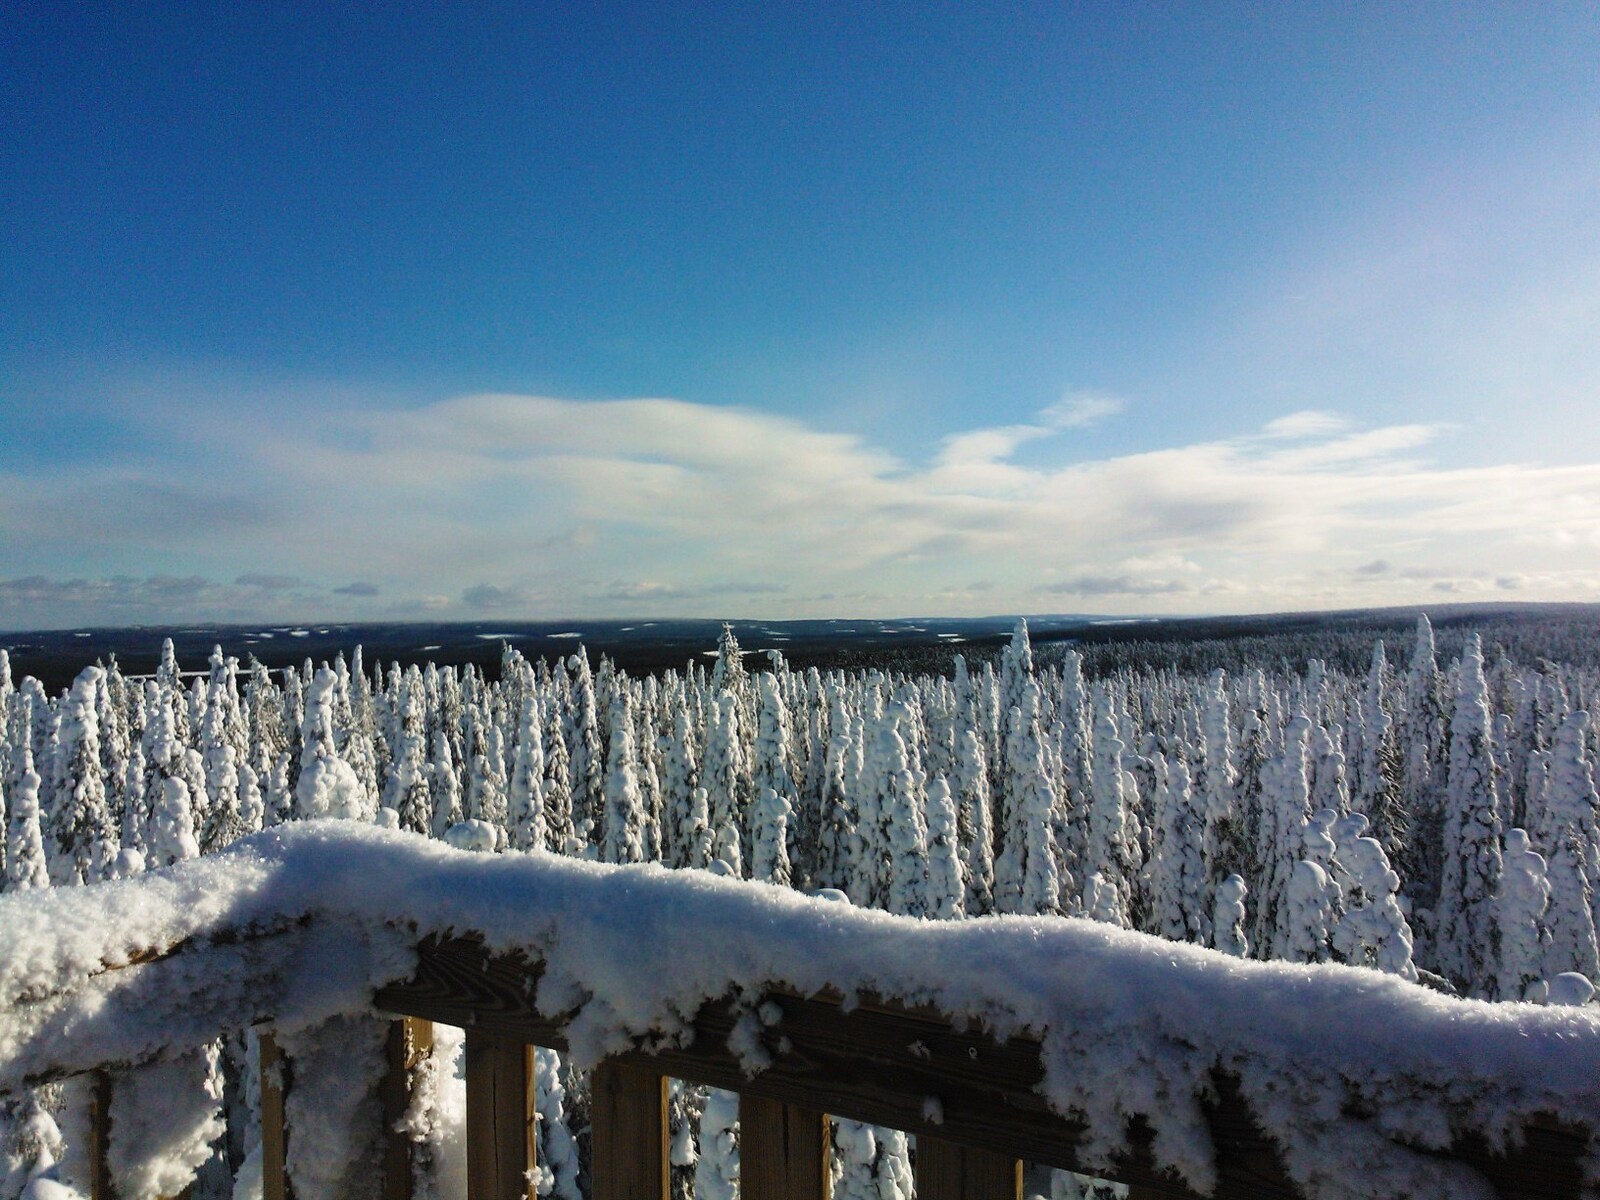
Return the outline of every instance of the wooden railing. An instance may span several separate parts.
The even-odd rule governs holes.
[[[1130,1154],[1109,1166],[1084,1163],[1084,1127],[1051,1111],[1038,1089],[1043,1076],[1039,1044],[1021,1036],[1002,1041],[979,1029],[959,1027],[940,1012],[869,1000],[847,1004],[839,996],[765,993],[762,1040],[771,1064],[750,1076],[729,1044],[737,1022],[748,1019],[750,998],[704,1003],[686,1044],[628,1051],[605,1060],[591,1071],[591,1193],[595,1200],[663,1200],[669,1189],[667,1079],[673,1078],[739,1093],[741,1190],[745,1200],[821,1200],[829,1194],[829,1115],[904,1130],[916,1136],[914,1161],[918,1200],[1016,1200],[1021,1194],[1023,1161],[1089,1172],[1128,1184],[1134,1200],[1198,1195],[1153,1164],[1151,1131],[1136,1119],[1129,1130]],[[431,1052],[434,1022],[464,1027],[469,1200],[527,1200],[537,1147],[532,1047],[568,1049],[568,1022],[542,1015],[533,1006],[542,966],[520,955],[493,955],[470,936],[421,941],[413,977],[378,989],[374,1009],[391,1017],[387,1072],[382,1089],[383,1200],[411,1200],[414,1179],[413,1144],[396,1128],[421,1061]],[[1483,1139],[1469,1138],[1437,1156],[1473,1167],[1505,1200],[1571,1200],[1597,1195],[1581,1171],[1589,1133],[1551,1117],[1530,1127],[1522,1145],[1506,1154],[1491,1154]],[[1217,1197],[1234,1200],[1299,1197],[1272,1142],[1260,1132],[1233,1079],[1218,1073],[1205,1108],[1216,1153]],[[285,1094],[296,1085],[296,1064],[284,1055],[268,1023],[259,1027],[264,1200],[291,1200]],[[92,1200],[114,1200],[113,1182],[105,1164],[114,1071],[91,1075],[90,1174]],[[186,945],[166,955],[143,955],[134,966],[144,970],[176,957],[217,951]],[[263,940],[314,932],[302,926],[260,935]],[[25,1081],[38,1084],[67,1072],[46,1070]]]

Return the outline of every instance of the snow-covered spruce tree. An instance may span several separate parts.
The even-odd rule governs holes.
[[[1344,881],[1343,909],[1334,933],[1334,947],[1345,961],[1399,976],[1414,982],[1419,977],[1413,961],[1413,935],[1398,901],[1401,879],[1392,868],[1380,842],[1353,831],[1364,829],[1364,819],[1338,822],[1341,830],[1349,828],[1352,834],[1338,838],[1333,860]]]
[[[14,780],[8,796],[8,821],[5,866],[5,886],[8,891],[33,890],[49,886],[50,882],[43,842],[38,798],[40,778],[34,769],[30,740],[25,736],[18,739],[14,752],[15,769],[10,777]]]
[[[605,757],[602,745],[594,683],[585,648],[569,658],[568,666],[572,674],[572,697],[569,717],[568,744],[572,820],[575,836],[585,844],[598,847],[603,831]]]
[[[1575,970],[1589,975],[1582,963],[1588,961],[1588,941],[1595,927],[1600,927],[1600,796],[1596,792],[1593,763],[1587,750],[1592,723],[1586,710],[1569,712],[1555,731],[1549,758],[1549,774],[1536,808],[1538,822],[1533,835],[1549,860],[1552,895],[1550,926],[1557,959],[1569,954],[1573,962],[1552,973]],[[1577,910],[1587,906],[1590,920],[1585,924]]]
[[[1014,810],[1018,799],[1011,794],[1012,787],[1025,767],[1014,766],[1006,760],[1015,741],[1011,713],[1014,708],[1021,714],[1025,690],[1030,684],[1035,687],[1032,650],[1025,619],[1018,618],[1010,644],[1003,648],[998,683],[998,744],[1000,772],[993,782],[991,795],[995,816],[996,849],[1001,852],[1007,848],[1014,833],[1021,833]],[[1033,733],[1035,742],[1042,737],[1042,729],[1036,728]],[[1037,696],[1035,702],[1036,720],[1039,708]]]
[[[1332,956],[1332,930],[1338,917],[1337,908],[1339,888],[1318,863],[1299,858],[1294,864],[1283,894],[1277,933],[1279,958],[1293,962],[1327,962]]]
[[[958,828],[965,893],[963,906],[966,913],[980,915],[994,911],[995,873],[987,765],[977,731],[969,726],[961,729],[956,746],[955,761],[956,798],[958,805]]]
[[[468,819],[482,821],[495,829],[497,850],[505,846],[508,809],[505,778],[498,748],[493,744],[495,731],[488,713],[475,706],[467,711],[468,728],[465,739],[468,757],[466,764],[467,784],[465,807]]]
[[[1206,769],[1202,792],[1205,816],[1202,848],[1211,888],[1242,868],[1244,861],[1241,844],[1243,834],[1235,812],[1234,799],[1236,780],[1232,759],[1232,743],[1226,675],[1219,668],[1210,676],[1204,693],[1201,716],[1206,752]]]
[[[834,681],[826,685],[830,713],[828,737],[824,749],[819,809],[817,846],[813,870],[813,884],[844,890],[852,876],[853,859],[852,848],[858,821],[855,801],[847,780],[849,760],[854,756],[853,719],[847,707],[843,688]]]
[[[742,877],[745,871],[741,829],[745,805],[742,790],[744,753],[739,734],[737,697],[731,692],[723,691],[716,696],[701,775],[702,786],[707,791],[714,860],[723,862],[734,877]]]
[[[1305,931],[1295,928],[1294,922],[1307,914],[1290,912],[1285,904],[1288,888],[1303,854],[1304,829],[1310,815],[1307,751],[1311,726],[1305,714],[1297,713],[1286,726],[1284,747],[1262,773],[1262,791],[1256,855],[1258,866],[1252,941],[1260,958],[1284,958],[1291,943],[1299,944]],[[1309,889],[1312,881],[1304,880],[1301,887]]]
[[[1242,877],[1231,873],[1215,888],[1215,901],[1212,918],[1214,949],[1241,958],[1249,956],[1249,943],[1244,929],[1246,914],[1244,902],[1248,889]]]
[[[644,861],[644,838],[646,814],[637,776],[637,753],[635,745],[630,697],[626,689],[617,689],[610,713],[611,733],[604,789],[605,812],[603,821],[604,837],[601,847],[601,861],[613,863],[634,863]]]
[[[553,852],[568,855],[577,855],[584,844],[577,837],[572,820],[570,763],[560,712],[553,704],[546,720],[543,740],[545,757],[543,790],[547,847]]]
[[[57,752],[57,787],[46,846],[52,881],[58,885],[98,881],[115,859],[118,848],[117,832],[108,807],[99,738],[99,725],[95,699],[103,674],[102,668],[90,666],[81,673],[62,702]]]
[[[450,828],[462,822],[465,816],[461,801],[461,785],[451,740],[443,728],[437,728],[433,735],[433,755],[429,765],[429,790],[433,805],[431,832],[434,837],[442,839]]]
[[[1085,909],[1100,908],[1097,918],[1131,929],[1131,881],[1139,866],[1137,847],[1129,839],[1128,807],[1130,798],[1122,763],[1125,747],[1120,737],[1111,697],[1104,687],[1096,685],[1093,695],[1094,717],[1094,775],[1084,868],[1100,880],[1095,906],[1086,898]],[[1108,888],[1115,892],[1114,899],[1107,894]]]
[[[301,765],[296,790],[296,813],[304,819],[326,817],[370,821],[373,815],[353,770],[336,754],[333,725],[333,706],[337,677],[331,669],[321,668],[313,677],[307,697],[305,717],[301,732]]]
[[[1447,777],[1448,728],[1444,682],[1437,665],[1433,630],[1425,614],[1419,614],[1414,647],[1406,678],[1403,710],[1397,737],[1403,754],[1401,791],[1410,810],[1411,824],[1404,851],[1395,864],[1416,906],[1430,911],[1435,905],[1442,879],[1444,848],[1444,824],[1443,787]]]
[[[1023,708],[1010,717],[1006,759],[1008,778],[1005,786],[1012,799],[1012,828],[995,865],[995,906],[999,912],[1039,914],[1059,912],[1063,889],[1071,891],[1071,882],[1060,875],[1054,851],[1051,825],[1058,800],[1047,772],[1038,714],[1039,696],[1037,685],[1030,680],[1023,690]],[[1124,896],[1125,879],[1117,889],[1119,900]],[[1127,922],[1125,905],[1119,923]]]
[[[1545,859],[1533,850],[1525,830],[1514,828],[1507,831],[1499,890],[1495,899],[1495,919],[1499,934],[1500,956],[1496,989],[1501,999],[1542,1002],[1546,994],[1545,961],[1549,940],[1543,921],[1550,897]]]
[[[1490,716],[1480,640],[1474,633],[1468,640],[1460,658],[1457,700],[1451,730],[1444,844],[1446,851],[1437,910],[1436,960],[1444,973],[1472,996],[1494,999],[1499,939],[1492,912],[1501,872],[1501,823],[1490,736]]]
[[[794,857],[798,849],[795,806],[796,790],[792,768],[792,756],[788,731],[789,717],[775,674],[763,671],[757,678],[759,701],[756,736],[752,754],[753,795],[758,803],[768,788],[784,801],[789,811],[786,818],[787,840],[786,857],[790,858],[792,871]],[[814,859],[814,847],[808,847],[807,860]],[[754,835],[755,813],[751,820]]]
[[[242,837],[257,832],[264,828],[265,812],[265,801],[256,772],[246,763],[239,766],[239,818]],[[125,845],[124,853],[128,852]]]
[[[158,796],[153,807],[146,833],[147,859],[149,867],[161,867],[196,857],[199,853],[189,787],[181,777],[161,777]]]
[[[208,689],[206,707],[200,730],[198,748],[206,768],[207,813],[199,839],[201,852],[208,853],[226,846],[245,832],[240,814],[239,791],[239,761],[236,747],[226,728],[225,684],[221,674],[221,655],[219,647],[214,654],[214,682]]]
[[[704,838],[705,827],[703,822],[697,827],[692,816],[694,792],[698,786],[698,771],[688,713],[679,700],[671,706],[671,732],[661,736],[664,862],[671,867],[705,867],[706,861],[692,861]]]
[[[390,757],[390,774],[385,795],[386,805],[396,811],[401,828],[420,834],[432,833],[433,806],[427,757],[426,724],[423,702],[423,687],[420,674],[414,666],[402,680],[399,694],[400,718],[398,743]]]
[[[543,726],[542,711],[538,697],[529,690],[523,700],[510,787],[509,801],[512,845],[522,851],[546,850],[547,835],[543,789],[544,777]]]
[[[1311,806],[1314,811],[1326,809],[1340,817],[1350,811],[1351,804],[1347,786],[1344,755],[1339,748],[1341,730],[1336,725],[1332,731],[1323,726],[1314,725],[1310,743]]]
[[[899,702],[888,706],[875,732],[872,747],[873,767],[871,773],[874,796],[875,828],[870,832],[881,866],[874,895],[879,906],[903,915],[924,916],[928,912],[926,838],[922,782],[909,767],[906,743],[900,732],[911,713]]]
[[[934,778],[927,791],[928,916],[938,919],[954,919],[964,916],[967,890],[956,806],[945,777],[940,775]]]
[[[163,639],[158,666],[155,672],[155,682],[174,698],[173,724],[173,736],[179,746],[186,749],[191,745],[191,726],[188,710],[183,701],[185,692],[171,637]]]
[[[788,887],[794,881],[788,845],[788,832],[792,816],[792,807],[787,799],[769,786],[762,787],[750,813],[752,851],[751,878]]]
[[[1250,673],[1241,715],[1237,750],[1235,758],[1236,772],[1232,815],[1237,837],[1237,864],[1234,869],[1244,877],[1253,895],[1257,889],[1260,871],[1259,844],[1265,791],[1273,753],[1272,743],[1275,730],[1267,710],[1266,694],[1269,689],[1261,670]]]
[[[1170,940],[1209,944],[1210,921],[1206,901],[1208,890],[1202,850],[1203,816],[1197,809],[1187,765],[1180,756],[1164,764],[1166,785],[1155,806],[1154,850],[1147,864],[1150,931]]]
[[[1386,664],[1383,641],[1375,642],[1370,672],[1360,707],[1362,723],[1359,793],[1351,799],[1354,807],[1367,815],[1372,823],[1373,832],[1392,861],[1399,858],[1408,840],[1410,819],[1401,789],[1402,759],[1393,722],[1389,714],[1385,694]]]
[[[113,826],[120,831],[127,806],[126,784],[130,746],[128,686],[113,653],[96,692],[97,719],[100,728],[102,775],[106,783],[108,809]]]
[[[1545,976],[1551,978],[1562,973],[1576,972],[1593,981],[1600,980],[1600,948],[1597,944],[1594,916],[1591,906],[1592,892],[1584,873],[1585,842],[1578,830],[1568,827],[1557,836],[1547,860],[1547,877],[1550,901],[1544,919],[1549,941],[1544,954]]]

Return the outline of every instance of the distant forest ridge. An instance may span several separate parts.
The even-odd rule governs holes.
[[[252,657],[272,669],[334,660],[361,645],[368,661],[477,667],[488,678],[498,678],[505,643],[531,661],[569,656],[582,646],[594,662],[604,655],[632,674],[655,673],[713,656],[724,621],[716,619],[573,620],[562,621],[487,621],[471,623],[370,623],[150,626],[0,633],[17,676],[35,675],[51,693],[64,689],[85,665],[115,656],[125,674],[153,673],[165,639],[172,638],[179,662],[199,671],[215,645],[247,666]],[[1600,665],[1600,604],[1567,604],[1451,604],[1378,609],[1201,617],[1115,617],[1080,614],[1027,614],[1031,637],[1043,657],[1071,644],[1083,657],[1085,673],[1093,678],[1126,667],[1202,672],[1299,663],[1314,656],[1345,672],[1364,670],[1376,641],[1409,637],[1419,613],[1431,618],[1442,653],[1456,654],[1469,631],[1480,634],[1490,662],[1502,652],[1516,661]],[[912,673],[950,674],[957,651],[975,664],[997,660],[1018,619],[1011,614],[977,618],[750,620],[728,621],[752,665],[776,650],[795,668],[844,669],[869,666]]]

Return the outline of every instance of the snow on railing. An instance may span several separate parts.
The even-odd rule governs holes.
[[[87,1078],[84,1179],[95,1198],[175,1195],[183,1166],[220,1135],[210,1106],[185,1107],[179,1094],[215,1078],[215,1041],[257,1029],[260,1144],[249,1149],[269,1200],[360,1194],[359,1179],[398,1200],[427,1178],[430,1131],[417,1097],[430,1078],[431,1021],[466,1028],[468,1195],[520,1197],[536,1182],[533,1045],[562,1050],[591,1073],[592,1197],[665,1196],[668,1172],[665,1076],[740,1093],[742,1194],[747,1200],[826,1195],[827,1114],[915,1133],[918,1197],[1019,1196],[1020,1159],[1122,1180],[1142,1195],[1253,1197],[1593,1197],[1600,1114],[1600,1012],[1455,1000],[1371,971],[1244,961],[1080,920],[1010,917],[944,923],[897,917],[699,872],[604,866],[545,856],[468,854],[411,836],[343,822],[308,822],[255,836],[222,853],[127,881],[0,897],[0,1094],[72,1076]]]

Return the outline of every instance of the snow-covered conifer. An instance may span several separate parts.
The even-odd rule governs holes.
[[[1105,688],[1097,685],[1094,692],[1094,775],[1084,868],[1100,878],[1100,908],[1114,914],[1114,923],[1131,929],[1131,881],[1139,866],[1137,847],[1130,842],[1128,812],[1130,797],[1122,761],[1125,749],[1119,733],[1111,699]],[[1105,896],[1108,886],[1116,891],[1114,904]]]
[[[1285,957],[1287,945],[1302,942],[1305,931],[1295,927],[1295,921],[1306,919],[1307,913],[1291,913],[1285,905],[1287,891],[1303,854],[1303,833],[1310,813],[1307,750],[1311,725],[1305,714],[1296,714],[1286,726],[1284,747],[1263,773],[1256,858],[1258,865],[1254,920],[1254,942],[1261,957]],[[1305,898],[1310,903],[1312,879],[1302,879]]]
[[[1355,965],[1366,966],[1413,981],[1419,976],[1413,961],[1413,936],[1398,899],[1401,880],[1392,868],[1380,842],[1365,835],[1366,817],[1356,814],[1338,821],[1334,860],[1344,886],[1341,912],[1334,936],[1334,946],[1344,960]]]
[[[1231,873],[1216,888],[1212,919],[1214,948],[1236,957],[1248,957],[1249,944],[1244,927],[1246,916],[1244,901],[1248,890],[1242,877]]]
[[[1470,636],[1460,659],[1457,701],[1451,731],[1444,845],[1446,853],[1437,910],[1436,959],[1443,972],[1474,996],[1491,997],[1495,981],[1498,935],[1493,916],[1493,898],[1498,890],[1501,867],[1501,823],[1491,748],[1488,698],[1479,637]]]
[[[38,799],[40,779],[33,766],[32,749],[28,737],[18,739],[15,751],[15,782],[10,791],[5,865],[7,890],[20,891],[48,887],[50,882],[44,848]]]
[[[1393,862],[1400,857],[1408,840],[1409,816],[1401,789],[1403,769],[1401,753],[1385,696],[1386,663],[1382,640],[1375,643],[1367,684],[1361,700],[1361,758],[1358,794],[1351,799],[1354,806],[1368,816],[1376,836]]]
[[[922,916],[927,914],[927,877],[926,830],[921,782],[909,766],[906,744],[899,730],[911,717],[904,705],[897,702],[887,708],[874,736],[872,773],[876,818],[871,834],[881,868],[875,893],[878,902],[890,911],[906,915]]]
[[[424,834],[432,833],[433,806],[427,757],[426,724],[423,703],[423,686],[420,674],[414,666],[401,681],[399,698],[400,708],[399,739],[390,761],[390,774],[385,797],[386,805],[396,811],[401,828]]]
[[[937,919],[952,919],[965,916],[966,885],[956,806],[945,777],[939,774],[927,788],[928,915]]]
[[[646,812],[638,781],[635,741],[630,697],[626,689],[618,689],[611,708],[611,733],[604,792],[605,812],[603,822],[604,836],[600,851],[603,862],[630,863],[644,861]]]
[[[1519,828],[1507,830],[1499,890],[1495,899],[1495,919],[1499,932],[1500,957],[1496,987],[1502,1000],[1541,1001],[1546,990],[1545,965],[1549,941],[1543,920],[1551,895],[1544,858],[1532,849],[1526,832]]]
[[[663,770],[662,786],[664,859],[670,867],[704,867],[706,862],[691,862],[692,847],[697,847],[705,829],[703,824],[697,829],[692,818],[693,794],[698,786],[698,771],[688,713],[680,703],[673,706],[671,733],[661,736]]]
[[[509,799],[512,845],[522,851],[546,850],[547,837],[544,794],[543,718],[538,697],[530,691],[523,700]]]
[[[1009,778],[1006,789],[1012,798],[1012,830],[995,864],[995,907],[1002,912],[1041,914],[1059,911],[1063,888],[1071,885],[1061,877],[1054,850],[1053,827],[1057,798],[1048,775],[1040,732],[1038,686],[1030,680],[1023,688],[1023,707],[1006,722],[1009,730],[1006,761]],[[1118,888],[1119,897],[1125,898],[1126,881],[1107,881]],[[1126,924],[1126,904],[1122,904],[1118,923]]]
[[[146,835],[147,861],[151,867],[165,866],[199,856],[199,847],[194,832],[195,827],[189,787],[181,777],[164,777],[161,781],[159,795],[152,811]]]
[[[1148,862],[1151,931],[1171,940],[1208,944],[1210,926],[1206,903],[1208,889],[1202,850],[1203,818],[1192,792],[1188,766],[1180,756],[1166,765],[1166,786],[1158,800],[1155,812],[1154,850]]]
[[[965,883],[964,910],[975,916],[993,911],[995,880],[990,795],[987,765],[977,731],[969,726],[961,729],[958,735],[955,756],[956,795],[963,878]]]
[[[429,764],[429,791],[433,804],[431,831],[434,837],[443,838],[449,829],[465,818],[461,797],[460,777],[453,756],[452,742],[444,729],[435,729],[433,737],[433,755]]]
[[[1331,932],[1336,916],[1335,902],[1340,890],[1320,865],[1304,858],[1295,861],[1284,891],[1277,933],[1279,958],[1294,962],[1326,962],[1331,956]]]
[[[296,813],[303,818],[327,817],[370,821],[373,815],[354,772],[336,752],[333,723],[333,710],[337,677],[332,669],[322,668],[315,673],[308,693],[301,737],[301,765],[296,790]]]
[[[580,646],[579,652],[569,659],[568,666],[573,673],[568,748],[572,821],[575,834],[581,841],[597,847],[601,838],[604,807],[604,779],[606,762],[601,740],[594,682],[585,650]]]
[[[576,835],[572,819],[570,767],[567,746],[559,712],[553,704],[544,731],[545,764],[543,789],[547,846],[553,852],[576,856],[582,844]]]
[[[742,877],[744,860],[741,828],[745,803],[742,794],[744,753],[739,734],[737,697],[728,690],[716,695],[711,728],[707,739],[700,781],[707,792],[715,861],[722,861],[735,877]]]
[[[788,832],[792,816],[792,808],[788,800],[770,787],[762,787],[750,813],[752,851],[751,878],[786,886],[792,884],[792,868],[788,846]]]
[[[100,748],[96,694],[103,676],[102,668],[90,666],[79,675],[62,703],[57,752],[57,787],[46,846],[52,881],[58,884],[97,881],[115,859],[118,848],[117,831],[109,811]]]

